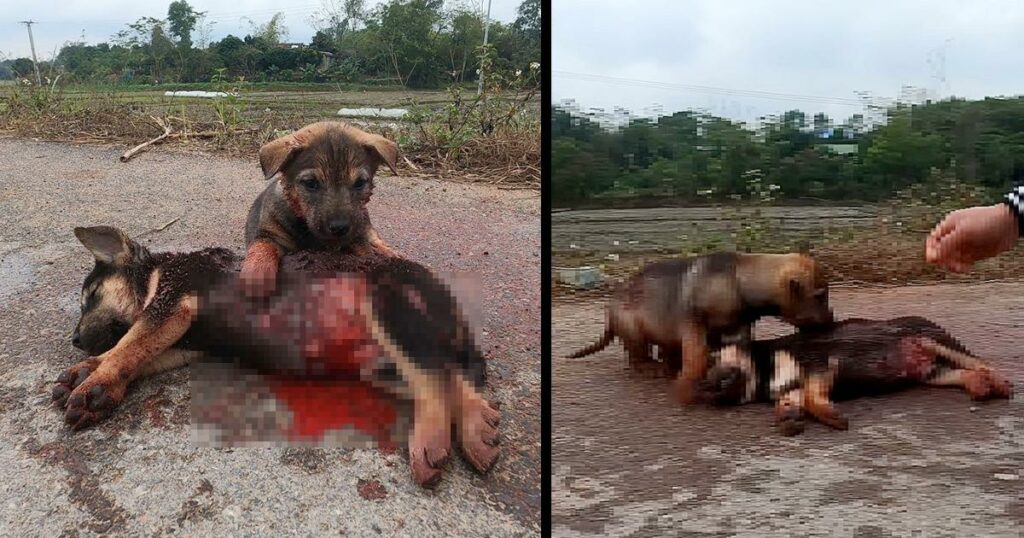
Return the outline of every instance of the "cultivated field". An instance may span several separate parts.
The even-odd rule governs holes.
[[[925,236],[943,212],[924,207],[925,214],[901,214],[884,205],[848,207],[808,206],[748,206],[726,207],[671,207],[636,209],[596,209],[559,211],[552,215],[552,266],[557,267],[598,266],[608,278],[602,286],[590,293],[605,294],[617,279],[636,270],[642,264],[662,258],[702,254],[722,249],[756,252],[789,252],[805,247],[821,262],[833,282],[894,285],[943,281],[981,281],[1015,279],[1024,273],[1024,248],[1020,247],[999,257],[979,263],[970,274],[958,275],[925,263],[923,253]],[[555,294],[580,293],[557,284]]]
[[[11,85],[0,86],[0,132],[43,140],[121,145],[126,149],[161,136],[169,128],[170,135],[160,145],[175,150],[212,152],[250,158],[264,142],[313,122],[330,119],[344,120],[397,140],[407,160],[402,163],[410,171],[424,168],[441,177],[494,184],[503,188],[540,188],[540,101],[538,92],[500,93],[477,98],[475,87],[417,91],[394,87],[323,84],[253,84],[225,82],[213,84],[188,84],[132,87],[71,86],[37,90]],[[338,116],[340,109],[404,109],[408,113],[402,118],[378,118],[362,113]],[[178,90],[222,91],[229,95],[215,98],[165,96],[164,92]]]

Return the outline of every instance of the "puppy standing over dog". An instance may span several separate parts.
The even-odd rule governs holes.
[[[973,399],[1008,398],[1012,396],[1012,384],[999,376],[982,360],[972,354],[943,328],[925,318],[913,316],[882,320],[848,319],[821,330],[800,332],[779,338],[751,342],[748,346],[728,346],[716,353],[717,361],[700,387],[701,399],[717,405],[731,405],[757,401],[775,401],[776,420],[784,436],[802,432],[804,413],[835,429],[847,429],[848,423],[833,406],[833,400],[890,392],[917,385],[962,387]]]
[[[828,287],[822,273],[812,258],[801,254],[762,254],[716,253],[710,255],[651,263],[628,280],[615,294],[608,305],[605,332],[597,343],[572,354],[569,358],[577,358],[602,350],[616,337],[622,341],[633,367],[650,360],[649,351],[652,344],[667,350],[682,350],[682,367],[677,380],[678,398],[685,403],[693,402],[695,385],[706,377],[709,345],[716,348],[723,339],[739,337],[740,341],[749,341],[752,323],[764,315],[777,315],[795,326],[811,326],[831,323],[833,318],[828,302]]]
[[[247,250],[242,270],[243,283],[253,295],[270,295],[275,285],[279,260],[284,254],[301,250],[349,251],[358,254],[372,251],[393,256],[398,255],[382,241],[372,227],[366,205],[371,197],[377,168],[383,163],[397,176],[398,145],[384,137],[368,133],[346,123],[329,121],[315,123],[266,144],[259,151],[260,165],[265,178],[271,181],[251,206],[247,220],[245,237]]]
[[[413,425],[408,444],[414,480],[428,486],[437,483],[450,453],[452,422],[456,424],[463,453],[478,471],[488,471],[498,456],[497,427],[500,416],[479,394],[486,365],[456,304],[428,270],[408,260],[375,254],[365,255],[303,252],[284,257],[285,285],[266,308],[241,300],[229,282],[240,262],[229,250],[217,248],[187,253],[152,253],[115,228],[76,228],[75,235],[95,256],[95,266],[82,284],[82,315],[73,337],[74,345],[94,355],[60,374],[52,398],[64,407],[65,421],[75,429],[96,423],[115,410],[133,380],[183,365],[197,354],[167,352],[173,347],[232,354],[279,371],[322,362],[324,357],[310,357],[308,347],[323,349],[322,343],[373,340],[373,357],[383,356],[392,362],[413,401]],[[288,315],[276,330],[295,345],[267,342],[275,327],[257,328],[262,313],[296,310],[305,313],[292,322]],[[349,300],[336,301],[321,291],[324,286],[341,290]],[[350,357],[325,357],[335,364]],[[346,277],[350,272],[366,276],[360,280]]]

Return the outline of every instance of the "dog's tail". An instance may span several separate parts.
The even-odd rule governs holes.
[[[614,332],[609,324],[608,325],[600,339],[591,345],[575,352],[566,357],[572,359],[579,358],[598,352],[609,345],[615,337]]]

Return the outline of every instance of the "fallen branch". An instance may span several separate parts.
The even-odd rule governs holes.
[[[402,157],[406,164],[415,171],[419,171],[419,168],[409,160],[406,156],[402,155]]]
[[[151,234],[163,231],[178,221],[183,217],[179,216],[161,226],[157,228],[146,231],[138,235],[137,237],[142,237]]]
[[[161,135],[149,141],[139,145],[125,152],[120,158],[120,162],[126,162],[145,148],[151,145],[159,143],[171,135],[171,126],[155,116],[150,116],[158,125],[164,129],[164,133]]]

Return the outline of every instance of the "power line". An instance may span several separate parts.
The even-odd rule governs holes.
[[[858,99],[835,97],[814,96],[753,90],[747,90],[653,81],[572,72],[557,70],[553,70],[552,75],[557,77],[581,80],[616,85],[642,87],[675,91],[681,91],[716,94],[743,97],[837,105],[841,106],[864,107],[864,102]]]

